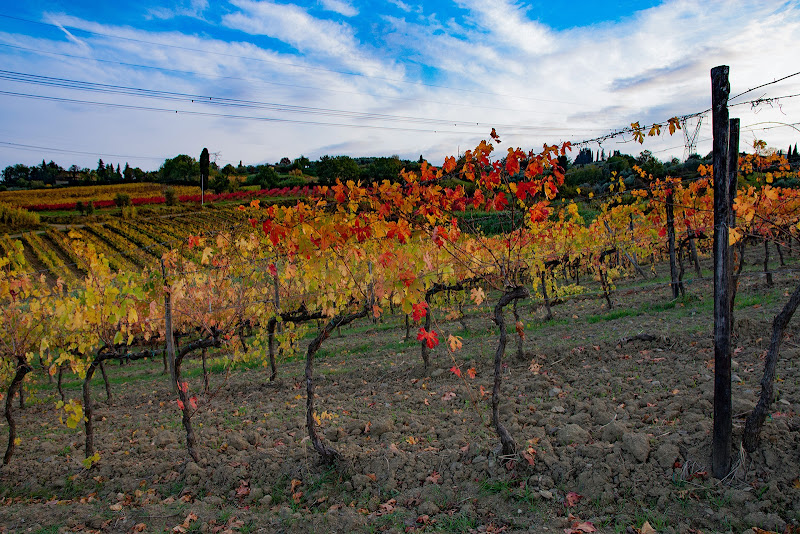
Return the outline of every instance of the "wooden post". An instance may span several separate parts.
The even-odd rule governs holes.
[[[667,191],[665,208],[666,210],[666,221],[668,241],[668,246],[670,262],[670,273],[672,296],[673,299],[677,299],[680,295],[679,289],[678,268],[676,261],[675,236],[674,217],[674,198],[671,184]]]
[[[173,393],[177,393],[178,389],[175,365],[175,347],[173,333],[171,302],[171,291],[168,286],[165,263],[162,258],[161,265],[165,291],[165,325],[166,347],[167,356],[171,382],[171,386]]]
[[[736,223],[735,211],[732,208],[735,198],[737,186],[739,139],[739,131],[740,119],[730,119],[729,124],[729,152],[728,175],[729,221],[729,227],[735,227]],[[743,238],[737,246],[740,255],[738,268],[734,268],[734,249],[730,249],[730,278],[731,276],[729,301],[730,307],[730,329],[732,333],[735,324],[735,320],[733,307],[737,292],[739,275],[744,265],[745,241]]]
[[[714,341],[715,367],[714,410],[712,447],[712,472],[715,477],[721,479],[727,475],[730,465],[732,423],[730,326],[730,249],[728,241],[731,205],[728,176],[729,150],[729,114],[727,104],[730,92],[729,66],[719,66],[711,69],[712,93],[713,165],[714,199]]]

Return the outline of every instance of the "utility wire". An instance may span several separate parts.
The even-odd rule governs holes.
[[[488,130],[492,127],[522,130],[579,130],[575,128],[547,128],[465,121],[458,119],[441,119],[333,109],[264,102],[223,97],[165,91],[106,84],[3,70],[0,70],[0,80],[22,83],[40,86],[62,88],[96,93],[132,96],[168,101],[174,101],[250,109],[260,109],[285,113],[298,113],[364,120],[379,120],[408,122],[425,124],[470,127],[480,127]]]
[[[308,89],[327,92],[356,95],[385,100],[426,103],[474,109],[482,109],[498,111],[512,111],[519,114],[520,108],[507,108],[454,101],[444,101],[385,95],[377,95],[369,93],[315,86],[294,84],[269,80],[236,76],[225,76],[202,72],[183,70],[110,60],[106,59],[42,50],[4,43],[0,43],[3,47],[45,55],[50,55],[94,62],[105,63],[140,69],[147,69],[174,74],[196,76],[222,80],[230,80],[271,85],[299,89]],[[563,112],[545,111],[538,110],[526,110],[526,113],[533,113],[537,114],[563,116]]]
[[[431,133],[475,135],[476,131],[463,131],[444,129],[429,129],[361,124],[334,122],[328,122],[247,115],[239,115],[163,108],[122,104],[56,97],[6,91],[0,90],[0,95],[67,104],[80,104],[108,108],[176,114],[195,116],[264,122],[288,123],[361,129],[367,129]]]
[[[579,103],[572,102],[521,96],[509,94],[502,94],[486,91],[474,90],[400,79],[395,79],[354,72],[336,70],[323,67],[313,66],[254,57],[200,49],[115,35],[92,31],[69,25],[58,25],[4,14],[0,14],[0,17],[60,29],[69,28],[85,34],[174,49],[201,53],[205,55],[214,55],[222,57],[241,59],[290,67],[331,73],[368,79],[419,86],[437,88],[469,93],[492,96],[501,96],[540,102],[576,105]]]

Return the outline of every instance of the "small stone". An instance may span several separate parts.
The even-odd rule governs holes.
[[[223,499],[220,497],[215,495],[211,495],[207,497],[206,497],[203,502],[210,506],[216,507],[217,506],[221,506],[223,503]]]
[[[200,467],[197,463],[193,462],[189,462],[186,466],[184,470],[184,476],[187,482],[192,483],[196,483],[201,479],[206,476],[205,470]]]
[[[646,461],[650,451],[649,440],[647,435],[643,433],[637,433],[629,432],[622,435],[623,446],[637,461],[643,463]]]
[[[263,489],[259,487],[254,487],[256,488],[251,488],[250,494],[248,496],[248,500],[251,502],[257,502],[264,497],[264,493]]]
[[[155,436],[153,441],[153,445],[158,448],[164,448],[168,445],[175,443],[176,439],[174,435],[169,431],[166,430],[159,433]]]
[[[267,494],[258,501],[260,505],[267,506],[271,506],[273,499],[271,495]]]
[[[562,389],[558,387],[554,387],[549,390],[548,395],[551,397],[557,397],[561,392],[562,394]]]
[[[440,510],[438,506],[432,502],[428,501],[425,501],[418,506],[418,511],[421,515],[425,515],[432,516],[440,512]]]
[[[564,413],[565,411],[564,407],[560,405],[556,405],[551,408],[551,412],[556,413]]]
[[[356,474],[351,478],[353,486],[356,491],[360,491],[365,488],[369,487],[371,480],[370,478],[363,474]]]
[[[246,439],[239,433],[233,431],[227,438],[228,445],[239,451],[247,450],[250,445]]]
[[[622,437],[626,429],[625,425],[617,421],[612,421],[603,428],[602,433],[602,441],[614,442],[619,441]]]
[[[587,444],[591,437],[588,431],[576,424],[567,424],[559,431],[557,437],[562,444]]]
[[[543,498],[548,500],[552,500],[553,498],[553,494],[551,491],[547,490],[539,490],[539,495]]]
[[[669,443],[664,443],[654,452],[654,458],[661,468],[666,469],[671,468],[678,457],[680,453],[678,448],[676,445]]]

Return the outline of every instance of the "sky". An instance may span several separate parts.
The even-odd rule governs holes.
[[[0,3],[0,169],[16,163],[33,164],[52,160],[63,166],[97,167],[97,159],[155,170],[167,159],[183,153],[197,158],[206,146],[218,165],[275,163],[284,157],[316,159],[324,155],[424,157],[434,165],[477,145],[494,127],[501,138],[500,150],[513,146],[529,150],[567,141],[610,153],[613,149],[634,155],[648,149],[661,161],[684,157],[687,142],[682,132],[634,143],[629,134],[592,142],[636,122],[645,125],[710,109],[710,68],[730,65],[731,95],[747,93],[731,101],[731,116],[742,118],[741,148],[747,149],[757,138],[780,150],[800,141],[800,95],[800,74],[747,92],[800,71],[800,0],[584,1],[560,2],[497,0],[414,1],[330,0],[299,2],[260,0],[181,0],[171,1],[36,0]],[[711,150],[711,117],[705,114],[697,132],[695,151],[704,155]],[[695,133],[698,117],[688,118],[686,132]]]

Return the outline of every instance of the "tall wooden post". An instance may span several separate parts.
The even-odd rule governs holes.
[[[174,394],[178,392],[178,388],[175,363],[176,359],[172,319],[171,294],[167,277],[165,264],[162,257],[161,265],[165,291],[165,325],[166,349],[170,374],[171,388]]]
[[[732,208],[736,195],[738,171],[739,134],[740,122],[739,118],[729,119],[729,130],[728,179],[729,223],[729,227],[736,227],[736,216],[735,212]],[[730,257],[730,292],[729,296],[730,318],[730,330],[733,330],[735,323],[735,318],[733,309],[738,287],[738,280],[739,276],[735,267],[734,247],[729,251]],[[740,254],[744,255],[744,243],[743,242],[738,246]]]
[[[731,262],[728,232],[732,208],[729,187],[728,165],[729,161],[729,114],[727,104],[730,92],[729,66],[719,66],[711,69],[712,93],[714,211],[714,342],[715,366],[714,411],[712,447],[712,474],[718,478],[723,478],[729,473],[732,425],[731,374],[731,355],[730,338],[731,334],[730,305]]]
[[[673,299],[677,299],[680,295],[678,269],[676,257],[675,238],[674,213],[674,196],[671,184],[666,194],[666,205],[665,203],[669,255],[670,259],[670,273],[672,296]]]

